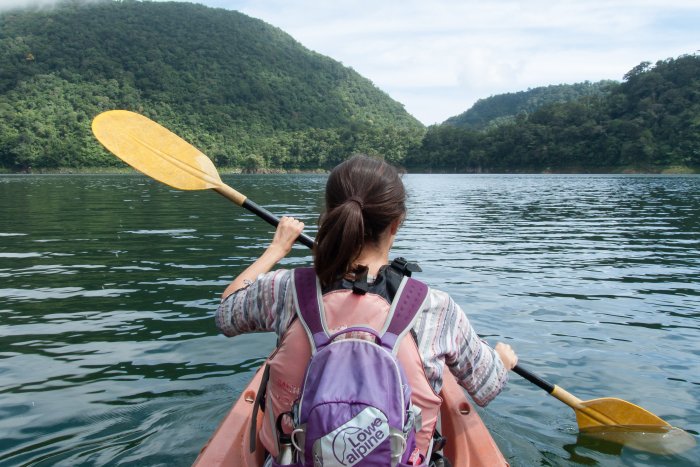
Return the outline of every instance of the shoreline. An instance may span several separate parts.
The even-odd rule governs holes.
[[[557,169],[533,170],[493,171],[485,170],[458,170],[406,169],[406,174],[464,174],[487,175],[693,175],[700,174],[700,168],[695,168],[684,166],[671,166],[644,170],[637,168],[625,167],[593,169],[584,169],[580,168],[568,170]],[[73,168],[60,168],[42,169],[26,171],[13,171],[0,169],[0,175],[119,175],[140,174],[130,167],[107,167]],[[247,175],[300,174],[328,174],[330,170],[322,169],[262,169],[250,171],[232,167],[223,167],[218,169],[218,173],[222,175],[242,174]]]

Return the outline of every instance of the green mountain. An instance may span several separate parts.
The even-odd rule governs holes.
[[[53,9],[13,10],[0,12],[0,171],[54,168],[124,166],[97,143],[90,130],[91,119],[102,111],[119,108],[133,110],[155,119],[208,154],[218,166],[249,170],[330,168],[355,151],[381,155],[412,170],[509,172],[520,171],[659,171],[673,166],[700,169],[700,55],[689,55],[636,66],[621,81],[551,86],[482,99],[465,113],[427,130],[395,101],[355,71],[305,48],[280,29],[239,13],[192,4],[123,0],[66,0]]]
[[[215,160],[216,165],[257,169],[269,167],[295,169],[330,167],[352,152],[382,153],[390,160],[403,160],[409,144],[417,144],[425,128],[398,103],[353,70],[302,46],[286,33],[259,20],[235,12],[185,3],[160,3],[129,0],[71,1],[52,9],[7,11],[0,14],[0,168],[7,170],[48,167],[90,167],[122,164],[100,147],[90,132],[90,120],[101,111],[120,108],[141,112],[181,135]]]
[[[447,119],[444,124],[456,127],[480,130],[493,126],[513,122],[518,114],[529,114],[546,105],[558,103],[572,102],[584,97],[599,97],[609,92],[611,88],[617,83],[613,81],[601,81],[596,83],[585,82],[574,84],[563,84],[540,87],[514,93],[501,94],[478,100],[470,109],[459,115]]]
[[[700,55],[684,55],[677,58],[641,63],[624,76],[623,83],[605,84],[605,92],[583,96],[571,101],[546,104],[530,112],[520,112],[512,120],[480,130],[446,124],[430,127],[420,145],[410,151],[405,161],[406,166],[415,170],[479,172],[608,172],[631,171],[649,172],[670,171],[700,171]]]

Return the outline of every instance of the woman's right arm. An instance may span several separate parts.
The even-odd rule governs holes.
[[[275,271],[260,275],[248,286],[234,292],[222,300],[215,314],[216,325],[220,332],[230,337],[249,332],[260,332],[273,331],[280,335],[285,331],[294,314],[293,297],[291,291],[291,270],[275,270]]]
[[[225,290],[221,297],[224,299],[234,292],[243,288],[254,281],[261,274],[267,273],[282,259],[288,255],[304,227],[304,223],[292,217],[285,216],[280,219],[273,238],[270,244],[263,254],[252,264],[237,276],[234,279]]]
[[[295,241],[302,232],[304,225],[301,221],[291,217],[282,217],[277,227],[271,243],[262,255],[252,264],[234,278],[222,295],[222,301],[217,310],[215,318],[217,327],[222,333],[230,337],[247,332],[275,331],[279,336],[283,333],[291,320],[294,308],[291,304],[292,296],[287,293],[291,276],[290,271],[284,270],[269,272],[275,265],[291,251]]]

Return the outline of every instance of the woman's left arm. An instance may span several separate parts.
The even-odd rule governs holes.
[[[467,390],[474,401],[480,406],[485,406],[500,393],[508,380],[508,369],[505,365],[517,362],[517,358],[513,352],[513,358],[505,362],[499,353],[510,349],[500,345],[498,350],[491,347],[479,337],[462,310],[450,297],[446,308],[444,328],[449,349],[445,355],[445,362],[462,386]]]
[[[262,255],[252,264],[235,278],[222,294],[222,298],[224,299],[234,292],[243,288],[248,284],[252,282],[260,275],[269,271],[282,259],[287,256],[291,250],[294,243],[301,233],[304,227],[303,222],[291,217],[285,217],[281,218],[274,235],[272,242]]]

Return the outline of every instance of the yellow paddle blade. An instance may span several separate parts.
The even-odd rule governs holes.
[[[141,172],[169,186],[183,190],[199,190],[211,188],[242,207],[246,200],[245,196],[222,182],[215,167],[209,158],[177,135],[146,117],[133,112],[122,110],[114,110],[102,113],[93,119],[92,130],[96,137],[110,152]]]
[[[667,422],[650,412],[625,400],[614,398],[601,398],[587,401],[583,401],[559,386],[550,383],[535,375],[521,366],[517,364],[512,370],[567,405],[574,410],[579,428],[580,434],[649,452],[663,454],[673,454],[682,452],[695,446],[696,442],[693,436],[681,429],[670,426]]]
[[[583,401],[557,385],[553,385],[550,394],[571,407],[575,413],[580,432],[583,435],[611,442],[638,450],[659,454],[677,454],[694,447],[696,443],[693,436],[681,429],[670,426],[667,422],[645,409],[627,401],[616,398],[601,398]]]
[[[670,426],[667,422],[645,409],[627,401],[615,398],[601,398],[587,401],[581,401],[578,408],[572,407],[575,412],[580,431],[583,435],[600,439],[642,451],[665,455],[681,453],[695,446],[696,442],[694,437],[680,428]]]
[[[183,190],[199,190],[213,188],[220,188],[223,184],[215,167],[209,158],[184,140],[164,127],[144,116],[133,112],[122,110],[112,110],[100,114],[92,121],[92,130],[97,139],[111,152],[137,170],[169,186]]]
[[[583,401],[580,403],[580,407],[571,407],[574,409],[579,427],[582,430],[598,426],[639,426],[643,425],[664,426],[670,426],[667,422],[645,409],[627,401],[615,398],[600,398],[595,400]]]

